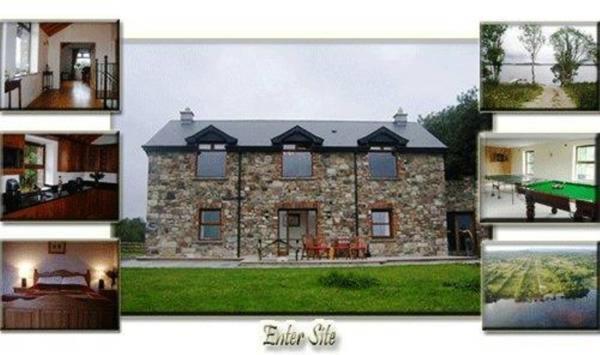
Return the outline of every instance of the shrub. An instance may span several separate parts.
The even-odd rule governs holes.
[[[145,242],[145,231],[146,223],[140,218],[135,218],[133,219],[128,218],[120,220],[116,225],[115,228],[115,236],[124,242]]]
[[[480,292],[480,283],[479,279],[474,278],[472,279],[465,279],[449,281],[442,282],[443,287],[452,288],[458,290],[468,291],[475,292]]]
[[[596,83],[590,82],[583,82],[579,83],[575,83],[565,84],[563,88],[569,97],[573,100],[579,110],[580,109],[595,110],[598,106],[598,94],[597,87]]]
[[[330,272],[326,275],[319,278],[319,283],[324,286],[333,288],[350,289],[356,290],[357,289],[366,289],[371,287],[378,286],[380,283],[378,279],[374,277],[365,275],[358,275],[350,272],[346,273],[342,273],[335,271],[334,272]]]
[[[534,99],[542,93],[543,89],[539,84],[521,84],[517,83],[509,84],[499,84],[483,83],[482,96],[482,109],[486,110],[501,109],[518,109],[525,103]]]

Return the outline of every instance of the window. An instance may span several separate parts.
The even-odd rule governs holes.
[[[371,233],[373,237],[391,237],[391,210],[372,210],[371,217],[372,222]]]
[[[393,178],[397,177],[397,164],[396,157],[392,151],[390,147],[373,147],[368,154],[369,168],[371,177],[376,178]]]
[[[535,155],[534,151],[525,151],[524,154],[524,169],[525,175],[533,175],[534,173],[534,161]]]
[[[220,240],[221,236],[221,210],[217,209],[212,209],[208,210],[200,210],[200,224],[199,239],[208,241],[215,240]]]
[[[16,68],[17,74],[29,73],[31,70],[31,50],[32,46],[31,23],[17,23],[16,50]]]
[[[595,145],[587,145],[585,146],[580,146],[576,147],[576,154],[575,177],[576,180],[595,180]]]
[[[284,145],[284,149],[282,157],[282,173],[283,177],[312,177],[312,156],[310,151],[303,151],[295,145]]]
[[[197,176],[203,178],[224,178],[225,176],[226,150],[224,144],[200,144],[197,159]]]
[[[25,144],[24,155],[24,171],[21,180],[21,188],[23,192],[29,192],[33,191],[35,186],[40,188],[44,186],[45,180],[45,146],[43,145],[28,142]]]

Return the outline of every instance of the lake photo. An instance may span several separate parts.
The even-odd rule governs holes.
[[[523,110],[538,111],[554,110],[577,111],[596,111],[600,109],[598,87],[598,61],[597,24],[523,24],[490,23],[481,25],[480,42],[481,111],[519,111]]]
[[[530,245],[497,243],[488,243],[484,246],[482,258],[482,313],[484,330],[528,329],[533,330],[598,329],[597,282],[597,246],[593,244],[580,244],[558,245],[534,244]]]

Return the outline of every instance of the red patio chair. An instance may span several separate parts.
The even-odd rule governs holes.
[[[312,236],[308,235],[303,238],[303,254],[302,259],[306,254],[307,259],[317,257],[320,259],[323,253],[327,253],[328,247],[324,241],[319,238],[315,238]]]
[[[359,237],[354,237],[350,244],[350,251],[351,259],[355,254],[357,258],[366,258],[367,250],[367,244],[363,239]]]
[[[350,258],[350,247],[351,245],[350,238],[344,237],[340,237],[342,238],[337,238],[334,242],[333,249],[334,247],[334,255],[337,259],[338,256],[344,255],[348,258]]]

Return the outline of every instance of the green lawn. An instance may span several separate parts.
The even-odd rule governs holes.
[[[122,268],[122,312],[127,315],[142,314],[340,314],[479,314],[480,304],[479,282],[480,278],[479,265],[454,264],[416,265],[340,268],[293,268],[235,269],[172,269]],[[339,272],[345,279],[356,277],[364,287],[356,288],[344,288],[340,286],[325,286],[324,278],[330,281],[332,272]]]
[[[596,83],[588,82],[582,82],[580,83],[573,83],[564,85],[563,88],[569,97],[570,96],[577,106],[578,109],[585,110],[598,110],[598,92]]]
[[[543,89],[539,84],[516,84],[501,83],[497,84],[489,83],[483,83],[482,94],[482,103],[481,108],[484,110],[499,110],[497,109],[509,110],[521,108],[523,104],[534,99],[542,93]]]

